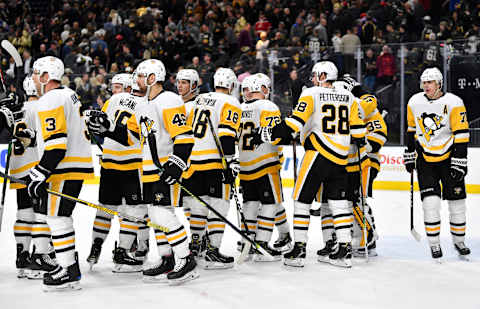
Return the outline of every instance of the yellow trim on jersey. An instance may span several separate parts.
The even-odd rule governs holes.
[[[350,132],[351,136],[357,138],[361,138],[365,136],[366,134],[365,124],[363,120],[360,117],[358,104],[356,100],[354,100],[351,106],[350,111],[349,126],[350,124]],[[364,128],[360,129],[352,129],[353,126],[361,126]]]
[[[345,146],[337,143],[332,140],[328,135],[324,134],[323,135],[328,141],[330,143],[337,148],[344,151],[349,151],[350,147],[351,146]]]
[[[361,102],[360,100],[360,105],[364,112],[365,112],[365,116],[366,118],[370,116],[375,110],[377,107],[377,98],[373,95],[369,94],[365,94],[365,95],[360,96]]]
[[[415,119],[414,115],[411,109],[411,106],[409,105],[407,105],[407,116],[408,132],[412,132],[415,131],[416,126]]]
[[[451,131],[456,132],[454,131],[461,130],[467,130],[469,129],[469,125],[467,119],[467,115],[466,110],[464,105],[460,105],[462,106],[457,106],[452,108],[450,112],[450,125]]]
[[[290,121],[289,120],[287,117],[285,120],[286,125],[290,127],[294,132],[299,132],[300,130],[300,128]]]
[[[109,162],[101,162],[100,164],[102,168],[106,169],[110,169],[122,171],[136,170],[142,168],[142,162],[138,162],[123,164],[122,164],[120,160],[119,163]]]
[[[190,178],[196,170],[197,171],[203,171],[217,169],[223,169],[222,163],[220,162],[211,162],[213,163],[200,164],[202,163],[195,164],[191,164],[190,168],[185,172],[183,173],[182,177],[185,178]]]
[[[39,161],[35,161],[25,165],[17,169],[11,170],[10,169],[10,174],[16,174],[21,173],[25,171],[29,170],[33,167],[39,163]]]
[[[454,142],[455,143],[467,143],[469,142],[469,138],[456,138]]]
[[[118,156],[123,156],[134,155],[138,154],[138,155],[142,154],[142,150],[140,149],[119,150],[112,150],[107,148],[103,148],[103,154],[108,154]]]
[[[263,127],[272,127],[276,125],[277,124],[276,120],[280,121],[281,114],[279,110],[273,111],[266,110],[262,110],[260,114],[260,126]],[[267,119],[267,118],[271,118],[272,119]]]
[[[333,155],[322,147],[317,141],[313,134],[311,134],[309,138],[313,146],[322,156],[339,165],[346,165],[348,162],[348,160],[339,158]]]
[[[45,111],[39,111],[38,114],[39,119],[42,130],[42,136],[45,141],[51,137],[56,134],[67,134],[67,124],[64,112],[64,106],[59,106],[57,108]]]
[[[232,128],[233,130],[237,132],[240,126],[241,114],[242,113],[241,109],[235,106],[228,103],[224,103],[220,115],[219,126],[224,125],[225,125]],[[237,114],[237,117],[235,117],[235,114]]]
[[[10,189],[21,189],[26,188],[26,185],[18,183],[10,183]]]
[[[110,99],[109,99],[107,100],[106,100],[101,110],[102,112],[106,112],[108,108],[109,102],[110,104]]]
[[[208,150],[203,150],[193,151],[191,152],[191,156],[197,156],[213,154],[219,154],[219,153],[218,149],[206,149]]]
[[[282,194],[281,180],[279,172],[278,172],[274,174],[271,174],[271,178],[275,189],[275,193],[277,197],[277,203],[281,203],[283,201]]]
[[[91,163],[92,161],[92,157],[64,157],[60,163],[67,163],[76,162],[87,163]]]
[[[452,140],[453,136],[450,136],[448,140],[442,145],[434,146],[429,147],[421,142],[420,143],[423,149],[431,151],[436,151],[444,149],[445,146]]]
[[[217,135],[220,137],[226,136],[235,137],[236,135],[235,133],[231,132],[221,132]]]
[[[173,186],[173,206],[178,206],[179,204],[180,191],[180,187],[178,183],[175,183]]]
[[[378,171],[380,171],[380,164],[371,160],[370,161],[370,167],[376,169]]]
[[[281,166],[279,165],[275,165],[277,166],[272,166],[261,170],[252,174],[244,174],[240,173],[238,177],[242,180],[250,181],[248,180],[254,180],[259,178],[265,175],[269,174],[274,173],[281,169]]]
[[[450,156],[451,151],[450,153],[450,151],[441,156],[430,156],[427,154],[423,153],[423,156],[426,162],[439,162],[448,159]]]
[[[65,180],[80,180],[93,179],[94,177],[94,173],[72,172],[68,172],[70,173],[58,174],[54,174],[49,177],[47,181],[48,182],[57,182]]]
[[[67,149],[67,145],[65,144],[54,144],[56,145],[51,145],[45,146],[45,151],[53,150],[55,149],[59,149],[66,150]]]
[[[262,161],[271,158],[276,157],[278,156],[278,152],[274,152],[272,153],[266,154],[255,159],[250,161],[244,162],[240,162],[240,166],[249,166],[253,165]]]
[[[370,135],[368,137],[367,135],[367,140],[370,140],[377,143],[381,146],[383,146],[385,142],[384,140],[381,140],[377,138]]]
[[[160,176],[157,174],[154,174],[150,175],[142,175],[141,178],[142,183],[148,183],[155,182],[159,180],[160,180]]]
[[[316,155],[314,151],[308,151],[308,149],[305,153],[301,167],[300,172],[298,176],[297,181],[295,184],[294,193],[293,195],[295,200],[297,198],[301,187],[302,187],[309,169],[312,162],[316,157]]]
[[[176,107],[163,110],[163,114],[164,126],[166,130],[170,135],[171,138],[173,139],[178,135],[186,133],[192,130],[191,126],[187,125],[186,118],[186,110],[184,105]]]
[[[295,116],[301,119],[306,123],[310,117],[313,113],[314,109],[314,100],[313,96],[309,95],[308,96],[304,96],[299,98],[296,106],[293,112],[292,116]],[[305,103],[305,105],[299,104],[301,103]]]
[[[194,144],[194,138],[190,137],[186,138],[176,138],[174,142],[174,144]]]

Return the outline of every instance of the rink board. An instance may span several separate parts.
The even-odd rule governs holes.
[[[409,175],[406,171],[403,164],[403,155],[404,147],[383,147],[380,154],[381,166],[381,170],[374,184],[374,189],[379,190],[410,190]],[[480,193],[480,173],[472,172],[480,170],[480,161],[472,159],[480,155],[480,148],[469,148],[469,152],[468,173],[466,179],[467,193]],[[283,146],[284,161],[281,170],[282,182],[284,187],[288,188],[293,187],[293,152],[291,146]],[[92,145],[93,160],[96,178],[88,181],[87,184],[98,184],[100,167],[98,156],[101,152],[97,147]],[[6,163],[7,147],[5,143],[0,146],[0,166],[3,171]],[[304,153],[303,147],[296,147],[297,153],[297,168],[300,168],[300,164]],[[418,186],[415,181],[415,190],[418,190]]]

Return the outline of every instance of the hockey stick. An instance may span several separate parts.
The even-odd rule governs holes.
[[[362,230],[364,239],[364,246],[366,262],[368,262],[368,248],[367,235],[366,214],[366,204],[364,198],[362,173],[361,160],[361,153],[360,148],[361,147],[357,146],[357,154],[358,160],[360,187],[360,198],[362,206],[363,216],[362,220],[363,222],[363,226]]]
[[[23,90],[20,86],[21,82],[21,72],[20,68],[23,67],[23,62],[16,48],[7,40],[2,40],[0,44],[8,53],[14,60],[15,64],[15,87],[17,93],[23,94]],[[3,211],[5,203],[5,199],[7,186],[7,176],[9,172],[9,168],[11,155],[12,141],[9,141],[7,153],[5,172],[5,176],[3,178],[2,196],[0,206],[0,232],[1,228],[3,216]],[[6,92],[5,86],[3,80],[3,76],[1,76],[3,89]]]
[[[410,230],[412,235],[417,242],[420,242],[421,238],[420,234],[414,229],[414,192],[413,194],[414,188],[414,172],[413,170],[410,176]]]
[[[240,230],[232,223],[222,215],[214,208],[205,201],[200,197],[194,194],[179,181],[177,182],[180,188],[186,193],[195,199],[201,204],[207,208],[220,218],[224,222],[251,244],[254,248],[262,254],[269,257],[273,259],[273,257],[264,249],[251,239],[244,233]],[[164,172],[164,169],[162,165],[159,160],[154,133],[150,131],[148,134],[147,139],[149,145],[153,163],[155,164],[160,171],[160,174]]]
[[[212,134],[214,138],[215,143],[221,157],[224,177],[226,177],[226,173],[228,168],[224,152],[221,144],[217,135],[216,134],[209,114],[207,117],[209,123],[209,127]],[[249,229],[240,204],[238,197],[238,192],[237,192],[235,180],[231,184],[231,191],[235,201],[237,212],[237,216],[241,217],[240,218],[240,222],[244,224],[247,235],[250,235]],[[251,247],[251,245],[249,242],[245,244],[237,261],[240,264],[244,262],[247,257]],[[239,221],[239,227],[241,225]]]
[[[63,193],[48,189],[46,189],[46,193],[53,195],[78,203],[103,211],[108,214],[115,215],[121,218],[136,222],[142,223],[153,228],[160,230],[164,232],[169,232],[168,228],[158,225],[154,223],[141,218],[124,214],[109,208],[86,201]],[[27,183],[25,180],[10,176],[0,171],[0,177],[5,177],[11,181],[14,182],[26,185]]]

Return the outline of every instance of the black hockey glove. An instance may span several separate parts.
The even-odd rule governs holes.
[[[226,168],[223,173],[223,177],[222,182],[226,184],[233,184],[240,171],[240,165],[238,159],[232,156],[230,156],[225,158],[226,160]]]
[[[109,119],[107,114],[101,111],[95,110],[86,110],[85,114],[87,118],[87,126],[90,132],[101,136],[108,131],[113,131],[114,127],[113,121]]]
[[[27,184],[28,193],[31,198],[41,198],[47,196],[47,190],[46,192],[47,187],[46,180],[49,176],[51,172],[39,165],[38,165],[30,170],[30,174],[28,175]]]
[[[30,128],[27,128],[24,122],[16,122],[14,128],[14,137],[15,137],[22,143],[24,147],[35,146],[36,144],[36,131]]]
[[[187,164],[180,158],[172,154],[173,155],[170,155],[168,160],[163,166],[164,170],[160,176],[160,181],[161,181],[169,185],[172,185],[176,183],[181,178],[183,171],[187,170]]]
[[[462,181],[467,173],[467,158],[459,159],[461,158],[451,158],[450,173],[453,180],[458,181]]]
[[[408,150],[405,150],[403,157],[405,167],[408,173],[412,173],[415,169],[415,165],[416,153],[414,152],[408,152]]]
[[[366,145],[367,143],[366,138],[364,137],[359,138],[355,137],[352,136],[351,139],[351,143],[355,145],[359,148],[360,148]]]

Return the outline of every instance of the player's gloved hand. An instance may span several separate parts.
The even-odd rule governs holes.
[[[169,185],[172,185],[176,183],[180,179],[183,172],[183,171],[187,170],[187,164],[180,158],[172,154],[173,155],[170,155],[168,160],[163,166],[164,170],[162,174],[160,176],[160,181],[161,181]]]
[[[114,124],[112,120],[110,120],[107,114],[101,111],[95,110],[86,110],[85,114],[87,118],[87,126],[90,132],[95,133],[93,134],[101,135],[108,131],[113,131],[114,127]]]
[[[409,152],[406,149],[403,155],[404,164],[407,171],[407,172],[412,173],[415,169],[415,165],[416,153],[414,152]]]
[[[47,190],[46,192],[47,187],[46,180],[51,173],[49,170],[39,165],[37,165],[30,170],[27,181],[27,185],[28,193],[31,198],[41,198],[47,195]]]
[[[23,107],[23,101],[22,101],[20,96],[14,92],[10,92],[8,93],[4,93],[0,94],[0,106],[8,108],[11,112],[15,113],[21,111]]]
[[[367,143],[366,138],[364,137],[359,138],[355,137],[352,136],[351,139],[351,143],[355,145],[359,148],[360,148],[366,145]]]
[[[14,155],[19,156],[24,154],[25,150],[25,148],[23,144],[19,139],[15,138],[13,140],[12,138],[12,143],[13,151]]]
[[[15,120],[14,121],[14,116],[11,110],[4,106],[0,106],[0,130],[3,130],[4,127],[9,128],[9,129],[13,127]]]
[[[258,133],[262,142],[267,143],[272,143],[272,127],[260,127]]]
[[[240,164],[237,158],[233,156],[229,156],[225,158],[226,160],[226,170],[224,170],[222,182],[228,184],[233,184],[240,171]]]
[[[459,159],[461,158],[451,158],[451,162],[450,171],[451,177],[456,181],[462,181],[467,173],[467,158]]]
[[[36,131],[30,128],[27,128],[24,122],[16,122],[14,128],[14,137],[15,137],[22,143],[24,147],[34,146],[36,143]]]

